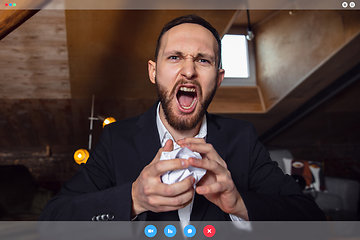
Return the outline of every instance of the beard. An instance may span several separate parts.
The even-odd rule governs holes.
[[[160,101],[165,115],[165,119],[166,119],[170,126],[179,131],[186,131],[194,129],[202,120],[206,111],[214,96],[217,88],[216,81],[213,88],[205,95],[203,95],[201,86],[197,80],[192,80],[190,83],[198,86],[199,91],[197,94],[198,100],[197,104],[200,106],[196,106],[194,112],[187,114],[183,112],[181,117],[176,116],[174,110],[172,109],[171,102],[176,96],[176,89],[179,84],[185,84],[190,82],[184,80],[177,82],[171,91],[171,92],[165,90],[165,88],[159,84],[155,77],[155,83],[158,97]]]

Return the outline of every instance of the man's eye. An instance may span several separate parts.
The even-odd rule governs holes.
[[[169,59],[174,60],[176,60],[180,58],[177,56],[170,56]]]
[[[206,59],[199,59],[199,62],[204,63],[210,63],[210,61]]]

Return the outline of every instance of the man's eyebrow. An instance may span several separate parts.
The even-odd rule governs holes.
[[[203,53],[198,53],[196,57],[197,58],[206,58],[213,62],[215,62],[215,56],[209,54]]]
[[[180,55],[183,56],[183,53],[181,51],[173,50],[172,51],[164,52],[165,57],[166,56],[173,55],[178,55],[176,56]]]

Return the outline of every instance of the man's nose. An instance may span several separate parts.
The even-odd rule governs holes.
[[[181,73],[185,78],[190,80],[196,78],[197,76],[196,64],[195,63],[193,59],[189,58],[187,60],[186,58],[182,66]]]

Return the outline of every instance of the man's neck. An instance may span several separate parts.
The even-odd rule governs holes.
[[[159,111],[160,109],[159,115],[161,120],[165,127],[169,132],[171,134],[175,141],[189,137],[194,137],[199,133],[201,125],[202,122],[198,122],[200,123],[193,129],[186,131],[180,131],[175,129],[171,126],[170,126],[165,117],[164,111],[163,110],[161,104],[160,105]]]

